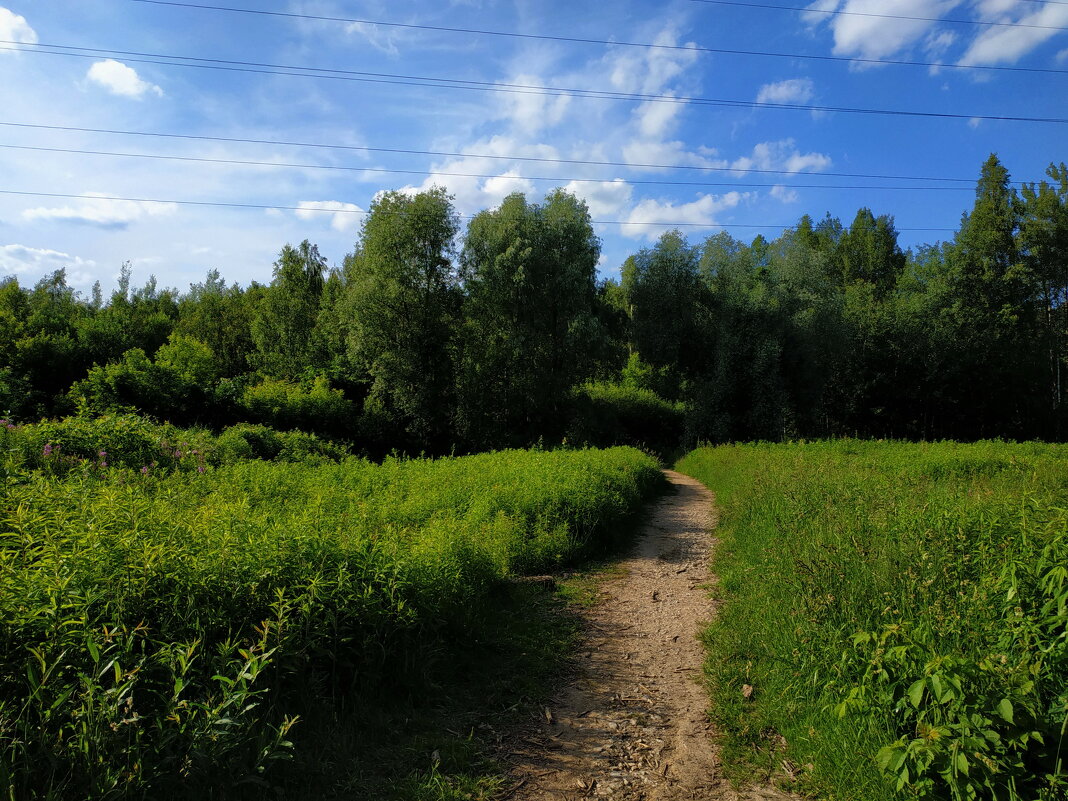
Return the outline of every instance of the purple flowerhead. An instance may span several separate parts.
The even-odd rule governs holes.
[[[148,475],[149,473],[149,467],[146,465],[142,467],[140,471],[142,475]]]
[[[47,457],[51,455],[53,451],[53,446],[49,443],[44,446],[43,451],[43,456]]]
[[[199,465],[197,469],[199,474],[200,472],[202,475],[205,471],[205,469],[203,465]]]
[[[98,456],[101,460],[105,459],[107,455],[106,451],[103,450],[99,451]]]

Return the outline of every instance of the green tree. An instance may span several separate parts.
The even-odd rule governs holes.
[[[345,264],[349,278],[348,303],[353,318],[350,339],[354,362],[369,376],[372,383],[364,407],[369,430],[386,446],[439,451],[450,445],[454,382],[454,334],[460,306],[459,274],[452,259],[459,222],[450,197],[441,187],[413,195],[393,191],[376,198],[363,224],[359,245]]]
[[[459,378],[461,423],[466,439],[479,447],[529,443],[541,436],[554,438],[562,433],[572,386],[591,375],[596,342],[603,336],[595,312],[596,295],[595,275],[600,249],[585,203],[560,189],[549,194],[541,204],[528,203],[522,194],[509,195],[496,210],[480,212],[469,224],[461,258],[467,301],[463,340],[463,367]]]
[[[320,255],[316,246],[305,240],[297,247],[285,244],[274,267],[273,280],[256,307],[252,321],[251,334],[256,349],[250,356],[250,360],[256,368],[273,377],[298,378],[306,375],[315,369],[314,329],[318,317],[327,261]]]

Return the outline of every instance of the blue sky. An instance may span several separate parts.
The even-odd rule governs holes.
[[[310,238],[333,265],[353,248],[362,216],[380,190],[445,185],[463,216],[492,206],[517,189],[535,200],[557,185],[586,198],[603,242],[602,275],[615,276],[623,259],[676,223],[696,242],[723,226],[740,239],[776,234],[804,213],[839,215],[847,225],[861,205],[895,216],[905,247],[947,238],[972,200],[974,184],[845,177],[833,173],[974,180],[986,155],[996,151],[1017,181],[1041,180],[1047,164],[1068,159],[1064,124],[976,119],[981,116],[1068,117],[1068,3],[1037,0],[818,0],[804,12],[701,0],[589,2],[491,0],[391,3],[381,0],[217,0],[216,5],[304,16],[248,14],[124,0],[0,0],[0,41],[0,66],[0,123],[0,156],[0,190],[71,195],[51,198],[0,193],[0,275],[16,274],[23,286],[62,266],[75,287],[113,286],[122,261],[131,261],[138,285],[154,274],[161,285],[185,289],[214,267],[232,282],[267,281],[281,245]],[[116,51],[205,59],[476,82],[618,93],[625,98],[464,89],[175,66]],[[958,117],[936,118],[672,102],[672,97],[944,113]],[[242,165],[19,149],[12,146],[254,162]],[[111,197],[255,205],[267,208],[231,208],[107,200]],[[211,137],[181,139],[18,126],[56,126]],[[599,40],[591,43],[444,31],[435,27]],[[463,154],[458,156],[388,153],[381,148]],[[761,0],[761,5],[804,6],[804,0]],[[710,49],[786,54],[780,56],[727,54]],[[218,139],[251,139],[302,145],[225,142]],[[911,61],[940,66],[877,64],[870,61]],[[55,46],[78,49],[79,55],[57,55]],[[959,64],[1015,69],[954,69]]]

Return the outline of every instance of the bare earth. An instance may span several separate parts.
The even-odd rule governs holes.
[[[715,519],[711,493],[695,479],[670,471],[665,472],[676,492],[667,494],[652,507],[633,554],[621,564],[623,574],[604,583],[601,601],[586,613],[587,638],[581,650],[582,669],[545,712],[544,720],[511,748],[516,783],[511,798],[520,801],[564,801],[608,797],[630,801],[669,801],[696,799],[727,801],[792,798],[770,787],[737,793],[721,778],[713,732],[706,716],[707,694],[700,682],[703,654],[697,633],[715,612],[708,595],[708,559]]]

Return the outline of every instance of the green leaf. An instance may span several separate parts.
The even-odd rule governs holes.
[[[914,708],[919,708],[923,698],[925,687],[925,683],[923,679],[921,679],[914,682],[910,687],[907,694],[910,702]]]
[[[1003,698],[998,704],[996,710],[999,716],[1012,725],[1014,722],[1014,711],[1011,701],[1007,698]]]
[[[964,753],[959,752],[955,755],[954,762],[954,767],[957,772],[966,775],[968,774],[970,768],[970,764]]]

